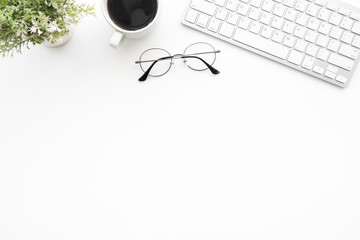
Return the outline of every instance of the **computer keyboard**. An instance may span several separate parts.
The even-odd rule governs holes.
[[[342,87],[347,87],[354,73],[360,59],[360,9],[341,1],[335,0],[328,1],[324,0],[191,0],[188,4],[182,20],[183,24],[200,31],[271,59],[321,79]]]

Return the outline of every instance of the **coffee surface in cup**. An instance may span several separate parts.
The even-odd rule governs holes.
[[[108,4],[107,4],[109,15],[116,25],[123,29],[133,31],[141,29],[145,27],[151,23],[157,14],[158,6],[157,0],[108,0]]]

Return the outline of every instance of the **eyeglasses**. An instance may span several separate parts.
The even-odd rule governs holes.
[[[163,49],[159,48],[153,48],[149,49],[142,53],[139,60],[134,63],[139,64],[141,68],[144,73],[139,79],[139,81],[144,81],[150,76],[155,77],[159,77],[165,75],[170,69],[173,64],[173,59],[183,59],[185,64],[191,69],[197,71],[203,71],[209,69],[213,74],[217,74],[221,73],[212,66],[216,59],[216,54],[221,52],[220,50],[216,50],[213,46],[207,43],[203,42],[200,42],[189,45],[185,50],[183,54],[178,54],[172,55],[167,51]],[[201,58],[197,57],[201,54]]]

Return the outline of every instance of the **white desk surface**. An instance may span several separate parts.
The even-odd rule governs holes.
[[[75,35],[67,45],[53,49],[39,46],[14,57],[0,60],[0,240],[9,240],[105,239],[148,240],[250,239],[303,240],[360,240],[360,210],[360,69],[356,74],[349,87],[342,89],[185,27],[179,23],[186,3],[182,0],[164,1],[160,25],[150,36],[140,40],[126,40],[122,48],[115,51],[107,45],[113,29],[103,19],[98,2],[96,8],[97,18],[86,18],[76,29]],[[215,65],[221,72],[219,76],[188,70],[180,60],[166,76],[139,83],[136,79],[143,73],[134,62],[145,48],[162,47],[173,53],[180,53],[189,44],[198,41],[209,42],[222,51]],[[357,0],[348,1],[360,6]]]

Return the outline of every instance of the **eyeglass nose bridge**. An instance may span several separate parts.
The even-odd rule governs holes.
[[[172,58],[175,59],[179,59],[183,57],[185,55],[181,54],[175,54],[175,56],[174,54]]]
[[[174,60],[183,58],[185,55],[181,54],[176,54],[172,56],[173,61]],[[184,59],[184,63],[186,63],[186,59]],[[172,61],[171,64],[172,65],[175,63]]]

